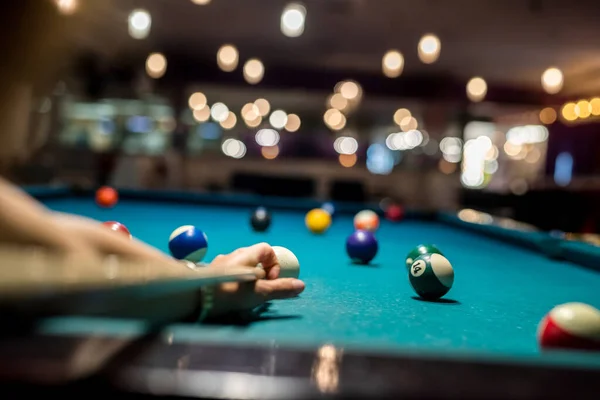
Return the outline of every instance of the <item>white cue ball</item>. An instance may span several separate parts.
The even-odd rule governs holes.
[[[280,271],[279,278],[298,278],[299,276],[300,268],[299,261],[293,252],[288,249],[284,247],[278,246],[272,246],[280,265]]]

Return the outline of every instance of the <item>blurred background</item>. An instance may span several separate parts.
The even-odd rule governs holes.
[[[544,229],[597,233],[600,225],[600,1],[539,0],[308,0],[301,2],[273,0],[39,0],[53,3],[69,50],[54,55],[60,71],[47,90],[33,91],[19,110],[26,139],[21,144],[22,162],[12,170],[12,178],[23,184],[114,185],[118,187],[257,194],[339,201],[398,201],[410,208],[444,210],[471,208],[528,222]]]

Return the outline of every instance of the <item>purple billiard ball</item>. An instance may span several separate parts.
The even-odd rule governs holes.
[[[367,264],[376,256],[378,249],[378,243],[373,233],[365,230],[357,230],[347,238],[346,245],[346,251],[354,263]]]

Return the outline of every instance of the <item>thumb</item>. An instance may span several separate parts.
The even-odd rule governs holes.
[[[260,280],[256,282],[256,292],[264,296],[266,301],[290,298],[295,297],[304,291],[305,285],[303,281],[293,278],[280,278],[282,279],[268,280]]]

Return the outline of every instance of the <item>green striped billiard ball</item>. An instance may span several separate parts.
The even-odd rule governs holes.
[[[432,254],[425,254],[416,258],[410,268],[409,279],[411,285],[416,293],[421,297],[425,299],[432,300],[438,299],[446,294],[452,286],[454,281],[454,271],[451,264],[443,255],[434,253]]]
[[[429,244],[420,244],[411,250],[406,257],[405,261],[407,270],[409,270],[415,259],[420,256],[426,254],[437,254],[444,255],[436,246]]]

